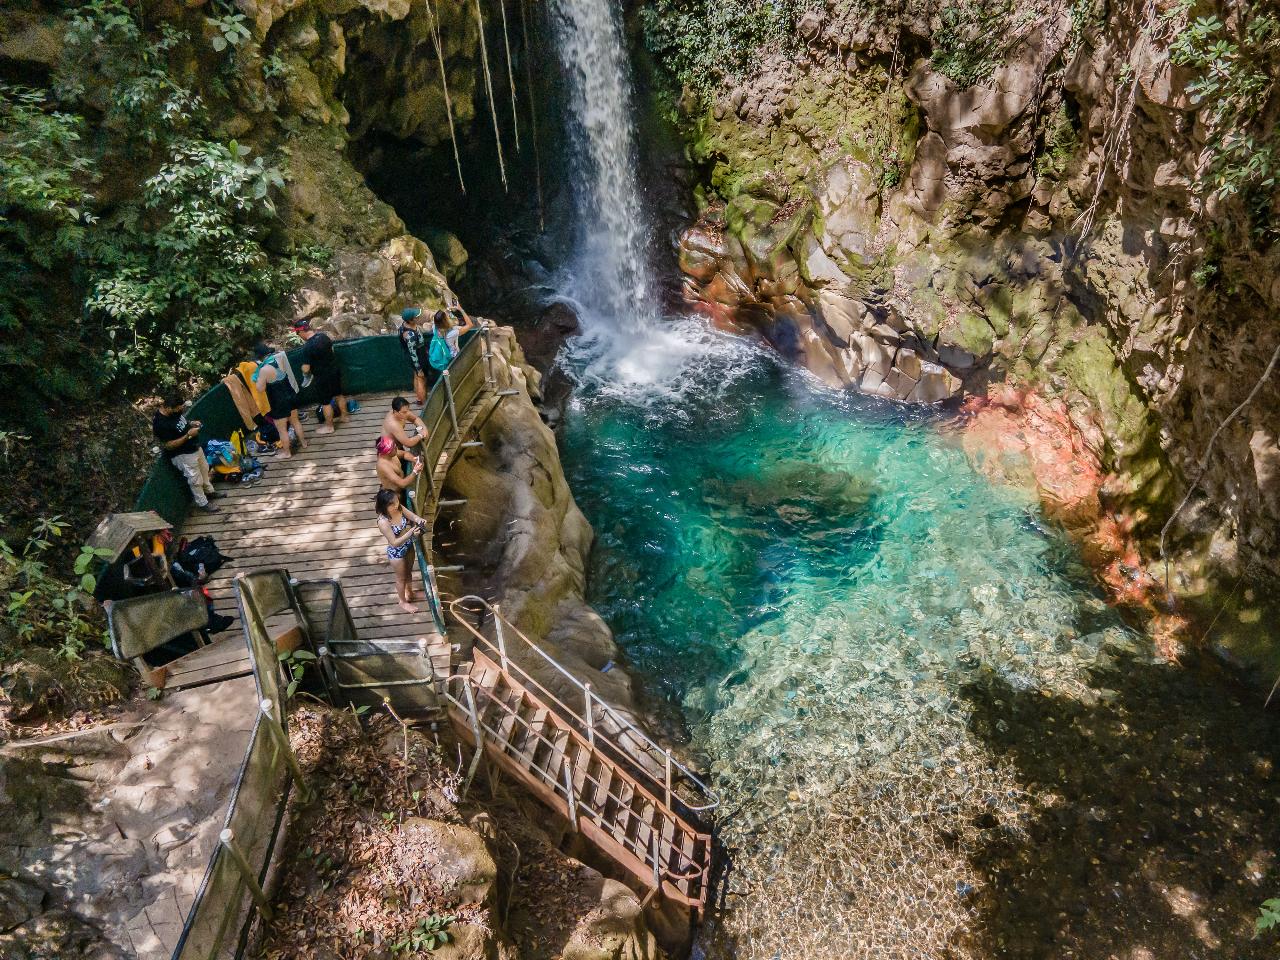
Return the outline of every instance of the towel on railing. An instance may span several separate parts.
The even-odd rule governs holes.
[[[256,419],[259,415],[259,409],[254,397],[252,396],[238,373],[234,372],[223,378],[222,382],[227,388],[246,429],[252,431],[256,429]]]

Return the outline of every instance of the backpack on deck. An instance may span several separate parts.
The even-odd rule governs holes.
[[[437,333],[433,333],[429,350],[429,362],[433,369],[443,372],[448,366],[453,357],[452,352],[446,340]]]

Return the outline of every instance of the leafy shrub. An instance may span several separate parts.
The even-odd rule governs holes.
[[[1275,232],[1271,209],[1280,168],[1280,131],[1275,124],[1275,111],[1264,107],[1274,101],[1280,72],[1280,15],[1262,5],[1242,5],[1231,27],[1216,15],[1200,16],[1175,29],[1170,46],[1170,60],[1194,71],[1198,76],[1186,86],[1209,131],[1210,160],[1203,174],[1201,188],[1223,199],[1238,197],[1248,210],[1255,234],[1268,235]],[[1188,15],[1194,0],[1181,0],[1165,17],[1167,23],[1176,24]]]
[[[270,252],[265,243],[275,212],[271,195],[284,184],[284,173],[243,144],[218,142],[202,96],[184,82],[175,65],[192,62],[192,38],[168,25],[149,31],[135,9],[118,0],[88,0],[70,13],[65,52],[48,91],[0,85],[0,264],[8,281],[0,292],[0,366],[10,387],[0,401],[0,424],[47,428],[47,407],[90,400],[107,389],[120,392],[212,376],[222,371],[235,352],[262,334],[264,313],[277,304],[297,276],[297,258]],[[111,190],[99,193],[98,184],[110,178]]]
[[[785,46],[793,41],[795,19],[805,6],[803,0],[656,0],[641,11],[646,45],[678,82],[706,95],[713,93],[725,80],[741,75],[751,67],[763,48]]]
[[[52,575],[42,557],[55,539],[63,536],[66,528],[58,516],[37,521],[34,531],[20,551],[0,539],[0,601],[3,605],[3,620],[19,641],[50,648],[65,660],[78,660],[87,647],[105,645],[107,636],[92,600],[92,592],[97,583],[89,569],[104,557],[105,551],[83,547],[75,567],[81,578],[77,584],[65,583]]]

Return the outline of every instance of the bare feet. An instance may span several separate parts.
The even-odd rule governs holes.
[[[418,608],[411,603],[403,600],[398,604],[402,610],[409,613],[418,613]]]
[[[326,424],[316,428],[315,433],[318,435],[326,435],[334,433],[335,429],[333,425]]]
[[[406,599],[411,602],[417,601],[423,599],[422,594],[415,590],[410,590]]]

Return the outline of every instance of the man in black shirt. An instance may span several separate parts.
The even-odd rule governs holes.
[[[153,418],[153,434],[160,443],[163,453],[182,474],[188,483],[196,508],[212,514],[220,511],[208,501],[225,495],[214,491],[207,461],[199,440],[201,421],[189,421],[183,413],[184,399],[180,393],[171,391],[165,394],[158,411]]]
[[[336,421],[347,419],[346,399],[343,393],[340,368],[334,350],[331,338],[325,333],[312,330],[309,321],[301,320],[293,325],[293,329],[304,342],[301,352],[301,367],[305,386],[313,376],[320,407],[320,415],[325,423],[316,429],[316,434],[328,434],[334,431]]]

